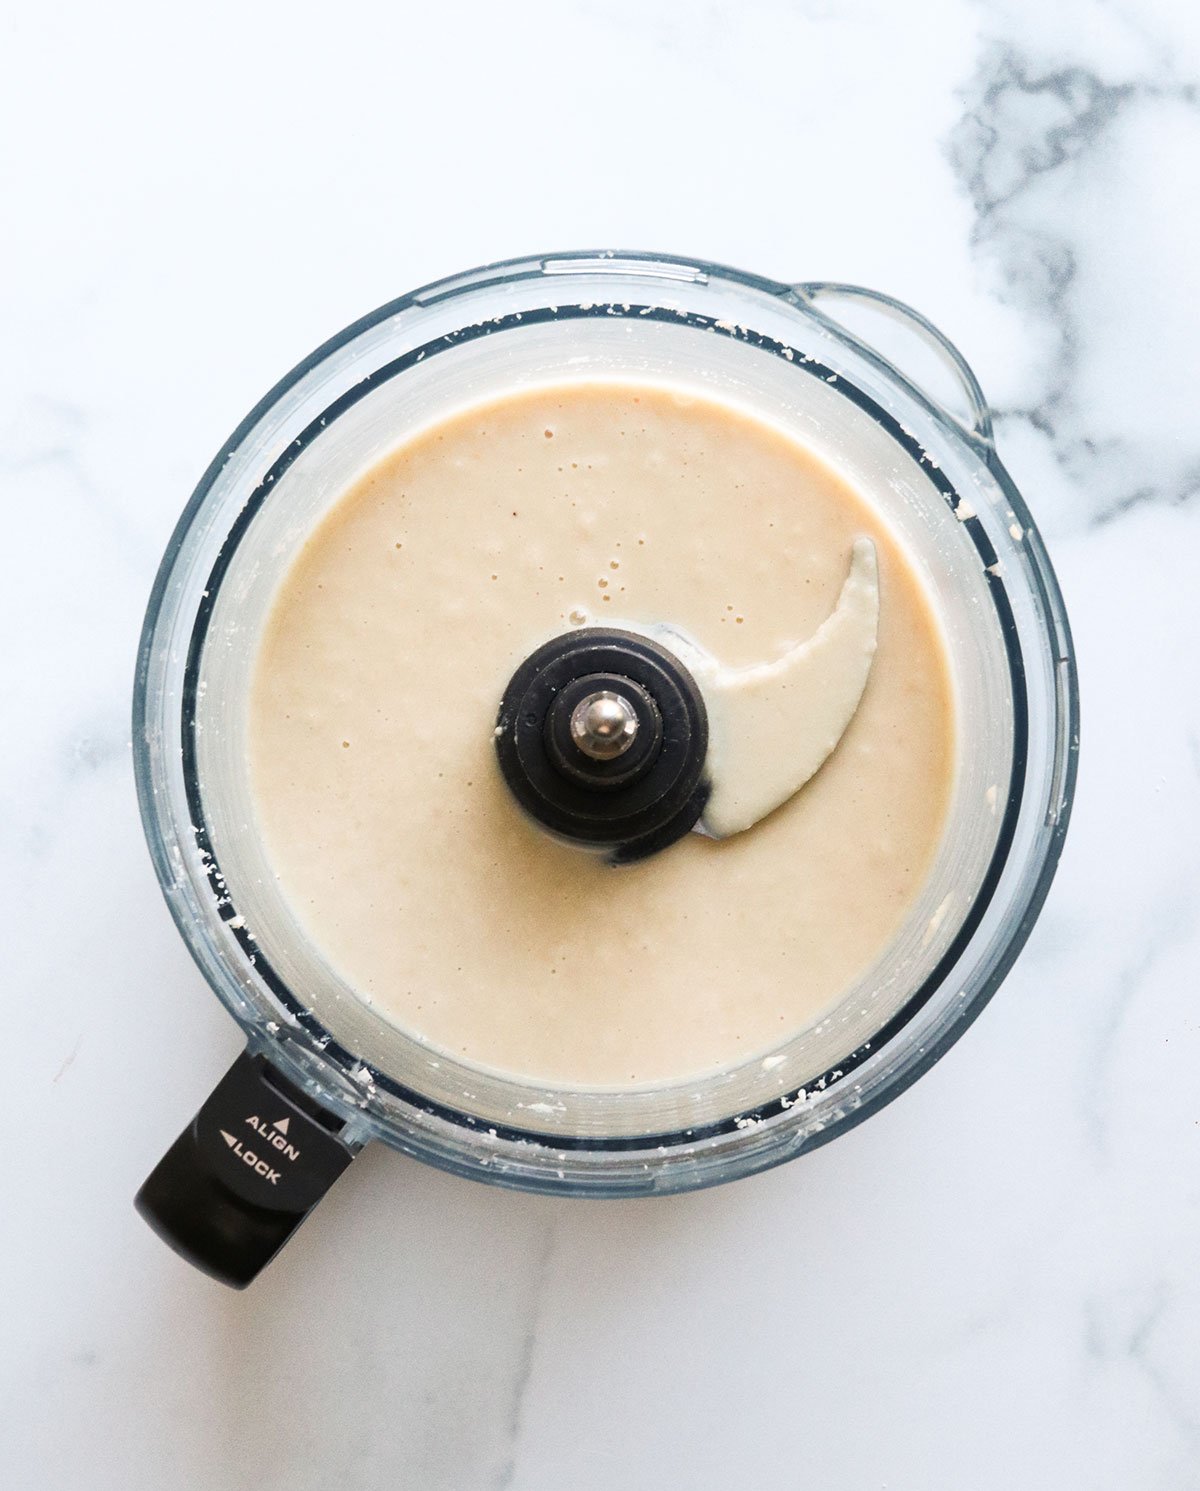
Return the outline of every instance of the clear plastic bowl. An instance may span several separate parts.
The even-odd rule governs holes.
[[[1056,868],[1070,812],[1078,744],[1076,672],[1063,601],[1035,525],[993,448],[990,415],[973,374],[945,338],[916,313],[880,295],[846,286],[786,285],[706,263],[629,253],[568,253],[505,263],[436,283],[385,306],[338,334],[281,381],[248,416],[213,461],[181,518],[154,585],[141,643],[134,704],[135,766],[144,827],[167,903],[202,972],[282,1085],[327,1118],[349,1153],[372,1138],[459,1174],[528,1189],[607,1196],[686,1190],[750,1174],[822,1144],[901,1093],[959,1037],[996,989],[1028,936]],[[925,892],[891,950],[830,1014],[771,1053],[702,1081],[626,1090],[548,1091],[454,1062],[371,1013],[319,958],[276,895],[252,826],[245,761],[245,706],[256,631],[295,546],[355,473],[417,426],[478,396],[550,380],[614,375],[688,382],[752,408],[809,441],[878,502],[922,568],[945,622],[959,698],[962,762],[945,842]],[[921,388],[847,326],[896,343]]]

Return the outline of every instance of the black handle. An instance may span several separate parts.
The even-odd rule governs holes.
[[[142,1186],[134,1202],[139,1213],[168,1245],[198,1268],[232,1287],[243,1288],[257,1276],[354,1158],[359,1146],[349,1146],[339,1136],[345,1124],[293,1085],[263,1058],[244,1051]]]

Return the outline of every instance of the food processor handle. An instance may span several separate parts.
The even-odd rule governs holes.
[[[847,307],[866,311],[871,319],[889,321],[905,330],[925,351],[933,353],[937,364],[949,376],[965,402],[961,412],[952,409],[925,389],[922,378],[905,370],[908,359],[901,350],[892,366],[924,397],[990,454],[994,453],[994,436],[991,410],[973,371],[957,347],[927,318],[907,304],[882,293],[856,285],[833,282],[805,282],[792,285],[789,289],[812,309],[836,323],[840,335],[848,334],[860,349],[878,358],[884,354],[891,363],[894,359],[855,335],[855,321],[848,324],[843,314]],[[817,302],[825,302],[826,310],[819,308]],[[840,301],[843,315],[835,308]]]
[[[139,1213],[167,1244],[194,1266],[239,1290],[251,1282],[292,1234],[363,1146],[342,1138],[343,1122],[284,1077],[266,1058],[248,1050],[242,1053],[139,1190],[134,1203]]]

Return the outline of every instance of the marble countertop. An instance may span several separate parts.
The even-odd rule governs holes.
[[[1200,538],[1200,13],[1184,0],[712,0],[524,0],[516,6],[152,6],[122,1],[10,12],[0,49],[4,277],[0,283],[0,488],[3,518],[0,840],[4,1041],[0,1479],[15,1491],[420,1489],[590,1491],[826,1486],[835,1491],[1193,1491],[1200,1486],[1200,597],[1194,569]],[[372,1149],[251,1291],[236,1295],[183,1266],[133,1214],[132,1192],[240,1045],[172,928],[143,846],[132,786],[127,715],[136,638],[157,560],[185,499],[221,439],[276,377],[337,327],[403,290],[452,270],[531,250],[606,244],[675,250],[790,278],[873,284],[920,307],[964,348],[998,412],[998,444],[1043,528],[1068,599],[1079,648],[1085,730],[1075,821],[1047,911],[1005,988],[953,1052],[901,1100],[830,1147],[762,1177],[684,1199],[594,1204],[499,1193]]]

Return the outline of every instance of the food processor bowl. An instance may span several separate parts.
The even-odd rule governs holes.
[[[228,1283],[248,1283],[365,1142],[375,1139],[453,1172],[514,1187],[595,1196],[678,1192],[751,1174],[822,1144],[893,1099],[950,1047],[992,995],[1027,938],[1053,877],[1070,814],[1078,744],[1077,684],[1070,634],[1059,588],[1035,525],[994,449],[989,407],[961,354],[923,317],[888,297],[848,285],[779,283],[705,262],[606,251],[549,255],[491,266],[430,285],[365,316],[316,351],[263,398],[217,455],[180,519],[154,585],[140,647],[134,702],[135,765],[142,817],[158,877],[181,934],[211,986],[247,1034],[247,1050],[139,1194],[140,1210],[178,1250]],[[916,564],[942,619],[957,696],[959,768],[943,842],[925,885],[890,948],[829,1012],[770,1051],[692,1081],[570,1091],[540,1086],[459,1061],[391,1024],[357,996],[312,944],[281,895],[257,831],[247,763],[248,695],[257,642],[281,578],[315,524],[363,469],[420,429],[473,401],[540,385],[608,379],[684,385],[751,412],[808,444],[878,506]]]

